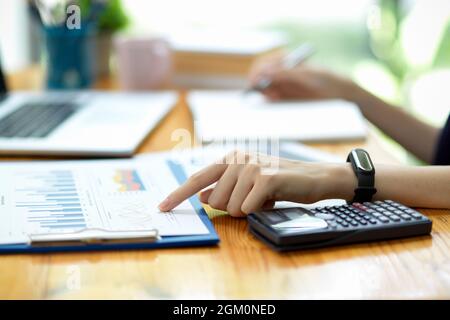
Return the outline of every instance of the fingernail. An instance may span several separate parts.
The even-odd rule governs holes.
[[[167,198],[159,204],[158,208],[162,211],[168,211],[170,207],[171,203],[171,200],[168,198]]]

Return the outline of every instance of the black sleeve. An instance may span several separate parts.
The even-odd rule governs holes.
[[[437,144],[436,147],[435,155],[433,163],[435,165],[450,165],[450,115],[446,123],[446,124],[441,133]]]

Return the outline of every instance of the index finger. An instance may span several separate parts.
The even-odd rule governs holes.
[[[189,178],[186,182],[173,192],[158,206],[161,211],[169,211],[176,207],[182,202],[218,180],[219,180],[227,168],[227,164],[213,164],[201,170]]]

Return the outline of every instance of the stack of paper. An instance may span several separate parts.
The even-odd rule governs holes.
[[[188,103],[193,113],[197,137],[205,141],[218,140],[226,138],[252,139],[271,138],[283,140],[318,141],[363,139],[366,135],[366,122],[356,105],[342,100],[328,100],[301,102],[297,101],[291,102],[279,102],[273,103],[266,101],[264,97],[257,93],[245,94],[241,91],[194,91],[188,95]]]

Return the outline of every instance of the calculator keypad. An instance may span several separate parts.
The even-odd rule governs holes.
[[[393,201],[389,200],[381,201],[359,203],[354,203],[351,205],[345,205],[312,209],[311,212],[317,217],[326,220],[329,227],[333,229],[340,228],[364,227],[365,226],[369,227],[377,225],[385,225],[395,223],[407,222],[424,219],[422,215],[416,211]]]

